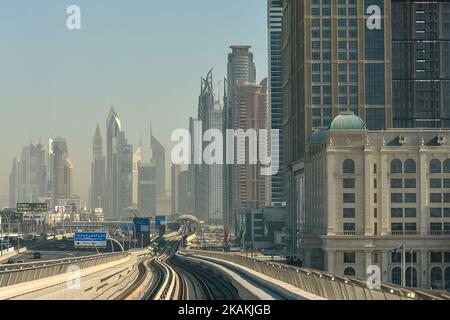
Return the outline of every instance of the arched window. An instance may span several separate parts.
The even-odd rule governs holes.
[[[447,267],[445,271],[445,290],[450,291],[450,267]]]
[[[406,271],[406,286],[409,287],[417,287],[417,270],[413,267],[408,267]]]
[[[396,267],[392,270],[391,275],[391,280],[392,284],[397,285],[401,285],[402,279],[402,271],[400,267]]]
[[[431,285],[432,289],[438,289],[438,290],[443,288],[443,276],[441,268],[437,267],[434,267],[431,271],[430,275],[431,279]]]
[[[354,174],[355,172],[355,165],[354,161],[350,159],[346,159],[343,163],[343,173],[346,174]]]
[[[404,167],[405,173],[416,173],[416,163],[413,159],[409,159],[405,161],[405,163]]]
[[[347,267],[344,271],[344,275],[347,276],[355,276],[356,274],[355,269],[351,267]]]
[[[430,173],[441,173],[442,171],[441,164],[440,160],[436,159],[435,159],[430,162]]]
[[[393,159],[391,163],[391,173],[395,174],[399,173],[402,173],[402,164],[401,160],[397,159]]]
[[[443,165],[444,169],[444,173],[450,173],[450,159],[446,159],[448,160],[445,160]]]

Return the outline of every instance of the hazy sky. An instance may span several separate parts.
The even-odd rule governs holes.
[[[105,121],[112,103],[120,117],[128,139],[134,146],[138,143],[140,134],[151,121],[154,134],[166,147],[169,160],[171,131],[175,129],[188,127],[188,117],[196,113],[201,78],[213,67],[215,83],[226,75],[226,63],[230,44],[248,44],[253,46],[258,81],[267,76],[267,51],[266,0],[37,0],[0,0],[0,106],[1,112],[0,195],[8,195],[8,178],[13,158],[18,155],[24,145],[41,140],[46,145],[49,137],[60,136],[67,138],[71,158],[74,164],[75,192],[86,200],[90,181],[91,142],[97,123],[101,124],[102,134],[105,135]],[[82,31],[69,31],[66,27],[66,8],[73,3],[81,7]]]

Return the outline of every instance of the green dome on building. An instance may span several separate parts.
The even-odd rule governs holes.
[[[313,144],[319,144],[325,142],[327,138],[326,129],[318,129],[311,134],[308,140],[308,143]]]
[[[352,112],[343,112],[335,118],[330,125],[328,129],[331,130],[366,130],[366,126],[363,120],[357,116]]]

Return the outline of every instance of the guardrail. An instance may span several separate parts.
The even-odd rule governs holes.
[[[186,250],[196,255],[220,259],[238,264],[273,278],[290,284],[303,290],[330,300],[436,300],[441,300],[447,297],[440,295],[418,290],[410,290],[400,287],[382,284],[380,290],[373,290],[369,289],[366,282],[357,278],[333,275],[315,270],[310,270],[258,260],[242,256],[217,252],[190,250]]]
[[[33,263],[26,263],[7,265],[0,265],[0,288],[14,285],[31,281],[38,280],[66,273],[68,266],[77,266],[80,270],[121,259],[126,257],[131,254],[121,252],[119,253],[113,253],[97,255],[46,261]]]

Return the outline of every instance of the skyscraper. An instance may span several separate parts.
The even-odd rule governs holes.
[[[59,200],[72,198],[73,192],[73,165],[69,157],[69,152],[67,143],[65,139],[58,137],[59,138],[50,139],[49,144],[49,160],[51,168],[50,177],[52,205],[57,206]]]
[[[342,111],[352,111],[363,119],[369,129],[384,129],[392,126],[391,86],[391,47],[390,6],[383,6],[383,0],[369,1],[346,0],[342,1],[292,0],[285,0],[283,11],[284,22],[283,29],[284,108],[283,143],[283,156],[285,171],[286,200],[288,208],[288,226],[292,235],[292,241],[296,242],[298,201],[303,191],[298,189],[302,184],[303,169],[298,165],[300,160],[304,158],[308,138],[315,129],[325,127]],[[368,5],[380,5],[381,13],[380,19],[381,29],[368,28]]]
[[[196,191],[197,204],[197,209],[206,220],[218,223],[223,223],[223,164],[206,164],[198,165],[195,178],[197,186]],[[210,70],[205,78],[201,78],[201,91],[199,96],[198,113],[198,119],[202,124],[202,136],[211,130],[222,130],[223,126],[223,111],[220,102],[215,99],[212,70]],[[203,151],[212,142],[203,141]]]
[[[101,208],[104,209],[105,207],[105,187],[106,161],[105,156],[103,150],[103,139],[100,132],[100,128],[97,124],[96,132],[92,141],[93,154],[93,158],[91,168],[91,203],[90,205],[91,209]]]
[[[283,39],[282,35],[283,15],[283,0],[268,0],[268,27],[269,33],[268,37],[269,41],[269,68],[268,89],[271,129],[279,130],[279,141],[272,141],[271,146],[272,162],[277,164],[276,168],[281,168],[283,164],[283,158],[282,151],[283,147],[282,140],[283,104],[283,66],[282,53]],[[272,205],[281,206],[285,205],[283,173],[281,169],[277,174],[271,177],[271,199]]]
[[[133,147],[128,143],[122,130],[120,119],[112,107],[107,119],[107,152],[106,156],[107,164],[107,172],[106,176],[107,182],[107,208],[105,216],[109,219],[120,219],[124,217],[125,209],[131,207],[132,203],[132,175],[133,153]]]
[[[152,161],[156,168],[157,197],[166,197],[166,166],[165,153],[165,149],[161,143],[151,134],[151,139]]]
[[[261,135],[255,140],[250,136],[249,140],[244,142],[245,150],[240,150],[235,147],[235,153],[236,159],[245,159],[243,164],[238,163],[233,166],[233,207],[232,207],[235,224],[233,227],[237,227],[238,216],[243,209],[258,209],[270,205],[270,200],[269,177],[261,175],[261,167],[260,163],[254,164],[247,160],[254,144],[258,154],[262,153],[260,141],[263,137]],[[250,129],[253,130],[268,130],[267,87],[267,79],[264,79],[259,85],[242,81],[237,81],[236,92],[236,100],[237,104],[234,130],[242,130],[245,132]],[[267,145],[268,141],[265,141],[267,153]]]
[[[250,52],[251,46],[230,46],[232,52],[228,54],[226,89],[224,101],[223,115],[224,127],[223,133],[228,129],[233,129],[235,125],[235,117],[237,105],[236,100],[236,91],[237,81],[245,81],[251,83],[255,83],[256,79],[256,69],[253,58],[253,53]],[[233,209],[234,201],[234,192],[233,188],[234,184],[233,165],[227,165],[224,166],[224,200],[223,198],[224,222],[225,227],[229,230],[234,229],[236,221],[235,213]]]
[[[392,45],[393,117],[393,125],[397,128],[450,128],[450,3],[446,1],[392,1]]]

